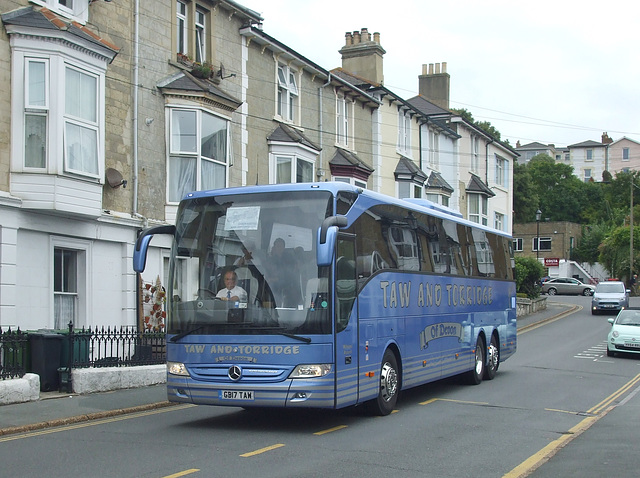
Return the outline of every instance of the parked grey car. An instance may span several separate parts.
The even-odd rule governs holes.
[[[607,312],[618,312],[629,307],[629,298],[630,290],[626,288],[624,283],[620,281],[604,281],[599,283],[596,287],[592,300],[591,313],[594,315],[602,311]]]
[[[595,289],[594,285],[586,284],[574,278],[552,278],[543,283],[542,288],[542,292],[551,295],[561,294],[572,295],[581,295],[588,296],[592,295]]]

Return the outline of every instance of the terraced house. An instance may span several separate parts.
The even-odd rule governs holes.
[[[490,137],[464,124],[444,106],[436,107],[425,96],[420,104],[405,100],[384,87],[380,35],[363,30],[354,33],[342,47],[343,67],[328,70],[263,31],[261,15],[231,0],[102,1],[98,0],[1,0],[0,76],[7,88],[0,90],[0,102],[8,113],[0,117],[0,327],[63,328],[71,321],[77,326],[128,325],[143,327],[139,304],[144,283],[164,283],[170,245],[155,238],[145,274],[138,278],[130,263],[137,233],[146,226],[174,222],[179,200],[188,191],[256,184],[336,180],[400,197],[425,198],[460,211],[466,217],[510,232],[511,189],[514,152],[491,141]],[[483,138],[476,145],[471,137]]]

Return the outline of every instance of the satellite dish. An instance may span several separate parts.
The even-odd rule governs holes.
[[[221,62],[219,70],[217,71],[216,76],[221,79],[225,79],[230,77],[234,77],[237,75],[234,73],[228,75],[226,74],[226,70],[223,64]]]
[[[123,179],[122,174],[118,171],[112,168],[106,168],[106,180],[110,187],[115,188],[122,186],[123,188],[126,187],[127,181]]]

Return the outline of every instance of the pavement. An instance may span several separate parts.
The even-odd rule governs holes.
[[[160,408],[175,405],[167,401],[165,384],[88,394],[79,394],[56,392],[41,392],[39,400],[35,401],[0,406],[0,436],[71,424]],[[578,307],[547,300],[547,309],[518,318],[518,331],[564,316]]]

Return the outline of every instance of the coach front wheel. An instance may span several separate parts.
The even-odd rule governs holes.
[[[378,396],[367,404],[371,413],[383,416],[390,414],[393,410],[396,404],[400,385],[398,368],[396,356],[391,350],[387,350],[384,355],[382,362],[380,373],[380,382]]]

